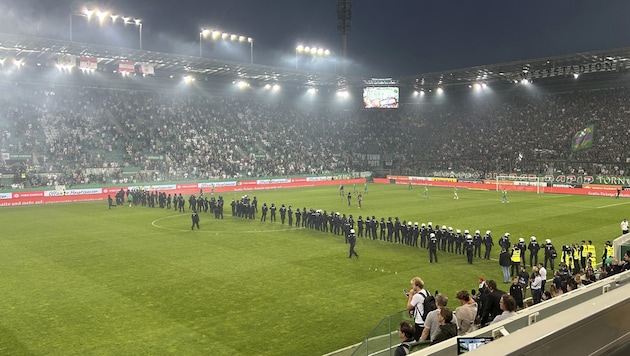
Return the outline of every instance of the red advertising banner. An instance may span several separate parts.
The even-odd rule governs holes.
[[[119,190],[136,189],[143,190],[180,193],[186,195],[199,194],[201,188],[207,191],[212,188],[212,183],[189,183],[172,185],[150,186],[133,186],[60,190],[34,191],[18,191],[7,193],[0,193],[0,207],[42,204],[64,203],[90,201],[100,201],[107,200],[108,195],[114,196]],[[269,180],[249,181],[245,185],[240,182],[215,182],[214,193],[229,192],[239,192],[276,189],[339,185],[362,184],[367,180],[363,178],[337,180],[329,179],[299,179],[296,183],[289,179],[282,178]]]

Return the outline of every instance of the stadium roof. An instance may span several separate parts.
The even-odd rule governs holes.
[[[88,56],[98,58],[99,68],[117,70],[119,60],[153,64],[156,74],[205,76],[215,81],[231,82],[238,80],[245,80],[263,83],[277,83],[302,87],[323,87],[350,88],[363,86],[371,78],[347,77],[338,74],[299,70],[288,68],[235,62],[190,56],[133,49],[6,34],[0,34],[0,59],[13,58],[42,62],[47,65],[55,65],[60,55]],[[431,89],[439,87],[468,86],[476,83],[517,82],[523,79],[534,80],[541,78],[564,77],[574,74],[619,71],[630,67],[630,48],[606,50],[480,66],[394,78],[390,81],[404,87],[423,89]]]

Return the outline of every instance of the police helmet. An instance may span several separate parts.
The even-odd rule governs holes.
[[[530,240],[535,241],[536,241],[536,237],[535,236],[531,236],[530,239]]]
[[[519,238],[519,242],[524,242],[524,238]]]
[[[492,231],[488,230],[486,231],[486,235],[489,235],[491,232]]]
[[[547,239],[545,240],[547,244],[550,244],[551,242],[551,240],[549,239]]]
[[[464,233],[467,235],[469,235],[469,230],[465,230]]]
[[[507,231],[504,236],[507,237],[511,236],[510,235]]]
[[[415,221],[414,226],[418,226],[418,222],[416,222]]]
[[[435,233],[431,233],[430,236],[431,238],[435,237]]]
[[[459,234],[461,234],[461,231],[462,230],[458,229],[455,231]]]
[[[480,230],[476,230],[475,233],[475,234],[479,235],[480,234]]]
[[[428,226],[432,226],[432,222],[428,222]]]
[[[355,233],[355,230],[354,229],[350,229],[350,233]]]

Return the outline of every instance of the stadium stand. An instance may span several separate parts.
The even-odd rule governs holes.
[[[28,171],[54,175],[64,183],[110,182],[122,178],[122,167],[135,167],[137,180],[172,180],[250,176],[276,176],[355,171],[388,168],[392,172],[416,174],[436,170],[451,170],[481,174],[488,172],[506,172],[625,175],[628,170],[628,129],[625,124],[629,89],[623,88],[581,92],[537,94],[497,94],[484,100],[462,98],[446,105],[437,102],[405,107],[395,111],[342,110],[327,106],[304,108],[288,99],[276,102],[253,98],[207,96],[163,90],[143,90],[64,86],[42,83],[2,82],[2,133],[0,150],[14,154],[34,155]],[[597,126],[596,142],[590,150],[570,151],[571,133],[592,122]],[[5,174],[25,169],[23,161],[3,162]],[[51,181],[29,173],[29,186],[45,186]],[[383,156],[377,167],[369,165],[366,156],[375,153]],[[389,167],[383,163],[387,160],[393,164]]]

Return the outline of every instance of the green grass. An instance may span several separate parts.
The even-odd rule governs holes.
[[[476,288],[478,277],[502,279],[497,261],[478,261],[468,266],[464,256],[439,253],[440,264],[429,264],[426,250],[359,238],[356,248],[361,259],[348,259],[348,249],[341,237],[309,230],[231,217],[228,205],[224,221],[201,213],[201,230],[190,231],[190,215],[154,208],[122,206],[108,211],[106,202],[0,208],[0,355],[141,355],[320,355],[361,341],[385,315],[404,309],[406,301],[402,293],[413,276],[422,276],[430,291],[438,290],[451,298],[450,306],[456,306],[455,291]],[[356,216],[392,217],[471,230],[492,230],[495,239],[509,231],[513,239],[537,235],[540,242],[549,237],[556,246],[592,238],[599,256],[604,241],[616,238],[630,201],[599,197],[520,193],[510,193],[510,204],[502,204],[500,192],[459,190],[460,200],[452,200],[452,189],[430,188],[430,200],[422,200],[422,189],[407,190],[407,186],[371,185],[362,208],[348,207],[333,187],[252,192],[262,202],[338,211]],[[246,193],[224,194],[227,202]]]

